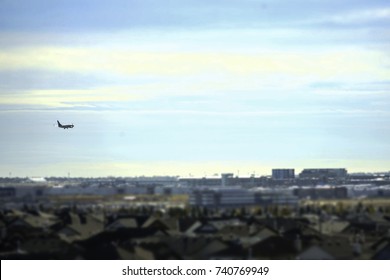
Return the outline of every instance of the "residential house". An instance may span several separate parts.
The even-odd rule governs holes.
[[[94,216],[89,214],[80,214],[70,213],[71,223],[64,226],[64,227],[57,231],[57,234],[64,240],[68,242],[72,242],[78,240],[82,240],[87,239],[90,237],[103,231],[104,227],[102,220],[98,219]]]
[[[353,259],[357,257],[354,254],[353,247],[347,238],[339,237],[326,237],[319,241],[312,244],[312,245],[308,246],[298,253],[296,257],[297,259],[312,260],[340,260]]]
[[[376,260],[390,260],[390,235],[388,235],[375,242],[371,247],[371,249],[373,252],[371,259]]]
[[[281,236],[271,236],[254,244],[250,247],[251,253],[252,258],[257,259],[293,259],[295,256],[295,252],[296,252],[294,247],[293,242]]]
[[[119,218],[106,226],[105,229],[105,230],[110,231],[114,231],[118,229],[125,228],[138,228],[138,224],[136,219],[134,218]]]

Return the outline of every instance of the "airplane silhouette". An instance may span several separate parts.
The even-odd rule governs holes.
[[[61,128],[65,129],[72,128],[75,126],[73,124],[69,125],[63,125],[57,120],[58,127]]]

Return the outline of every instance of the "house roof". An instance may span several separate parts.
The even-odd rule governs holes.
[[[176,218],[159,218],[151,216],[146,220],[142,226],[143,228],[154,227],[162,228],[168,230],[178,230],[179,228],[178,223]]]
[[[120,246],[117,246],[116,249],[119,259],[124,260],[135,260],[137,259],[134,253]]]
[[[348,221],[338,220],[329,220],[317,224],[311,227],[324,234],[334,234],[342,232],[342,231],[348,227],[350,223]]]
[[[390,260],[390,237],[384,237],[376,242],[371,246],[371,250],[375,251],[374,252],[371,258],[371,259],[382,260]]]
[[[355,223],[376,223],[388,225],[390,226],[390,222],[386,219],[384,215],[380,213],[375,213],[371,214],[367,213],[353,213],[355,214],[351,214],[347,217],[347,221],[348,220]]]
[[[137,228],[138,226],[136,219],[132,218],[119,218],[108,225],[106,226],[106,230],[121,228]]]
[[[315,246],[319,248],[323,251],[332,256],[332,259],[354,259],[353,250],[352,246],[350,243],[348,238],[344,237],[334,236],[330,236],[332,237],[327,237],[308,246],[305,250],[307,250],[311,247]]]
[[[211,239],[213,240],[208,240],[207,244],[197,252],[194,254],[192,256],[193,259],[209,259],[212,255],[225,250],[229,248],[228,244],[217,239]]]
[[[278,217],[274,218],[268,218],[257,220],[257,223],[261,225],[265,225],[270,228],[278,232],[281,230],[283,231],[287,231],[293,228],[295,228],[299,226],[305,226],[309,225],[309,221],[307,219],[303,218],[283,218]]]
[[[271,229],[267,227],[264,226],[259,228],[255,232],[249,235],[245,236],[240,236],[239,239],[240,242],[244,248],[247,248],[252,246],[255,244],[259,243],[259,242],[268,238],[272,236],[274,236],[278,235],[276,232]]]
[[[187,217],[188,218],[182,218],[178,219],[178,229],[180,232],[184,232],[188,230],[193,224],[200,221],[199,219]]]
[[[314,260],[312,259],[319,260],[333,260],[334,258],[334,256],[333,256],[324,250],[324,249],[317,245],[312,245],[302,252],[298,254],[297,255],[296,259],[310,260]]]
[[[154,228],[121,228],[115,231],[103,231],[96,234],[84,240],[77,241],[77,243],[86,248],[90,249],[99,245],[100,244],[110,243],[114,242],[116,243],[123,244],[132,240],[139,238],[145,238],[154,235],[158,230]]]
[[[208,259],[221,260],[239,260],[251,258],[249,251],[247,248],[243,248],[241,245],[237,244],[226,244],[229,246],[225,249],[223,249],[214,253],[211,253],[208,258]]]
[[[193,237],[188,237],[184,236],[178,237],[166,236],[159,241],[165,244],[173,251],[180,256],[185,259],[202,259],[207,258],[207,256],[214,252],[225,249],[227,248],[226,243],[214,237],[205,237],[201,236]]]
[[[182,259],[180,255],[178,254],[173,250],[166,244],[162,242],[157,242],[159,243],[147,244],[142,244],[138,246],[135,247],[135,254],[137,258],[137,255],[140,259],[161,260],[173,260]]]
[[[51,218],[49,219],[45,217],[38,216],[29,214],[23,214],[25,215],[17,216],[10,224],[10,226],[18,226],[36,228],[40,228],[49,227],[56,223],[57,221],[56,219],[51,216],[50,215]]]
[[[59,236],[64,240],[71,242],[77,240],[81,240],[86,239],[98,233],[103,231],[103,223],[87,214],[84,216],[83,220],[77,215],[73,213],[70,213],[71,220],[71,224],[67,225],[58,231]]]
[[[22,250],[27,252],[30,253],[53,253],[60,254],[65,252],[69,248],[69,244],[65,242],[58,238],[45,236],[44,237],[36,238],[31,238],[25,241],[20,245]]]
[[[293,257],[295,253],[295,249],[294,249],[292,241],[289,240],[280,236],[271,236],[257,243],[252,245],[252,251],[253,257],[263,259],[289,259]]]
[[[218,234],[221,235],[225,235],[238,236],[240,237],[249,235],[249,225],[248,227],[245,223],[244,225],[226,225],[219,230]]]

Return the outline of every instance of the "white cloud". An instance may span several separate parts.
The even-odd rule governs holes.
[[[35,48],[8,50],[0,51],[0,66],[3,70],[12,69],[41,69],[47,71],[65,71],[79,73],[117,75],[117,79],[125,84],[127,80],[132,81],[137,77],[150,77],[167,85],[172,82],[176,85],[168,88],[180,87],[193,88],[199,87],[199,81],[204,82],[212,89],[215,87],[224,89],[229,88],[261,88],[268,85],[282,87],[287,84],[291,85],[324,79],[337,80],[360,80],[384,79],[390,75],[390,71],[387,66],[390,62],[390,58],[379,52],[355,49],[334,50],[317,52],[312,50],[292,52],[286,51],[275,52],[269,51],[254,53],[247,53],[187,52],[138,52],[110,49],[88,48],[53,48]],[[146,83],[142,85],[137,85],[137,89],[161,86],[161,83],[151,85]]]

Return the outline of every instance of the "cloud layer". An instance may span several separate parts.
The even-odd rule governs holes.
[[[153,170],[147,170],[148,163],[157,173],[188,174],[183,165],[203,173],[199,166],[214,172],[243,168],[265,170],[273,165],[294,167],[338,165],[356,170],[390,169],[389,123],[390,57],[387,50],[390,45],[390,7],[386,1],[257,1],[251,0],[171,1],[3,1],[0,6],[0,128],[5,136],[0,139],[2,154],[0,161],[4,173],[22,174],[27,170],[44,175],[64,174],[63,170],[84,166],[86,177],[107,170],[107,174],[152,174]],[[77,125],[72,131],[62,131],[52,126],[57,119]]]

